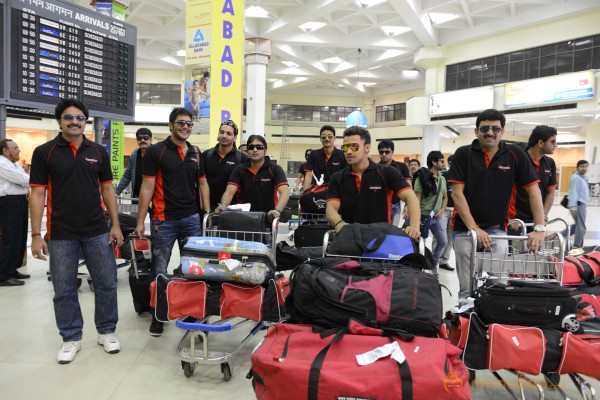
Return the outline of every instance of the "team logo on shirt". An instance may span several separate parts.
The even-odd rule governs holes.
[[[551,170],[547,169],[543,171],[548,175],[552,174],[551,173]]]
[[[98,160],[96,159],[85,157],[84,156],[85,161],[86,161],[93,164],[94,163],[98,163]]]
[[[511,167],[507,165],[508,166],[499,165],[498,168],[499,169],[505,172],[509,171],[511,168]]]
[[[382,187],[380,186],[370,186],[369,189],[373,191],[377,191],[382,189]]]
[[[235,165],[235,163],[231,161],[226,161],[226,164],[229,165]]]
[[[271,182],[271,178],[261,178],[260,181],[263,182]]]
[[[335,166],[339,166],[341,164],[338,162],[332,162],[331,165]]]

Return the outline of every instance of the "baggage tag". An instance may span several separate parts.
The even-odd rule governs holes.
[[[378,359],[390,356],[400,364],[404,362],[406,358],[403,352],[397,342],[393,342],[380,347],[374,349],[366,353],[356,355],[357,363],[362,366],[371,364],[378,360]]]
[[[232,271],[237,268],[242,266],[243,265],[241,261],[234,259],[224,259],[219,261],[219,264],[225,265],[228,269],[230,271]]]

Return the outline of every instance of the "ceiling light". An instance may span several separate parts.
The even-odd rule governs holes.
[[[429,17],[429,18],[434,25],[441,24],[457,19],[461,16],[460,15],[447,13],[436,13],[430,12],[432,13],[427,13]]]
[[[184,57],[186,55],[186,51],[184,50],[178,50],[175,54],[175,56],[182,57]]]
[[[162,57],[160,60],[167,63],[173,64],[178,66],[183,67],[183,65],[177,60],[174,57],[170,56],[165,56],[167,57]]]
[[[413,79],[418,77],[420,71],[417,69],[412,69],[408,70],[403,70],[402,73],[403,77],[407,78],[411,78]]]
[[[307,22],[299,26],[300,29],[308,33],[313,32],[321,28],[326,25],[324,22]]]
[[[340,58],[336,56],[334,56],[321,60],[322,63],[324,63],[338,64],[342,62],[344,61]]]
[[[411,29],[407,27],[397,26],[390,26],[384,25],[380,27],[385,34],[390,37],[402,34],[411,31]]]
[[[286,65],[287,67],[294,68],[299,67],[299,65],[294,62],[290,61],[282,61],[282,64]]]
[[[245,10],[245,16],[251,18],[269,18],[273,17],[268,11],[261,7],[256,5],[252,5]]]

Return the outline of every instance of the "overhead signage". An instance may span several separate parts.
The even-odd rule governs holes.
[[[89,108],[92,115],[125,120],[133,120],[135,104],[135,61],[136,27],[75,5],[56,0],[9,0],[7,10],[9,14],[8,31],[11,37],[8,54],[11,58],[9,96],[12,104],[44,109],[53,108],[60,98],[75,98],[84,102]]]
[[[438,94],[430,95],[429,108],[429,115],[434,116],[458,114],[462,114],[472,112],[478,112],[484,109],[493,108],[494,91],[493,86],[486,86],[484,87],[452,91]]]
[[[505,99],[504,104],[506,108],[527,106],[534,105],[543,105],[551,103],[570,102],[591,99],[594,95],[594,70],[590,70],[580,72],[570,73],[547,77],[510,83],[505,84]]]

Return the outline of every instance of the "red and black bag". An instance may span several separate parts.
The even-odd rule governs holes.
[[[290,278],[291,291],[286,302],[286,308],[293,320],[326,327],[345,327],[352,318],[368,326],[399,329],[415,334],[434,337],[439,333],[442,316],[442,300],[440,286],[437,278],[433,275],[422,271],[422,265],[403,263],[402,259],[397,263],[362,263],[346,259],[315,259],[294,268]],[[415,255],[405,256],[413,259]]]
[[[311,326],[280,323],[270,328],[264,339],[252,355],[252,382],[257,399],[266,400],[282,399],[293,400],[359,399],[396,400],[429,399],[471,399],[468,381],[468,371],[459,358],[460,350],[443,339],[435,338],[414,337],[382,336],[382,331],[353,323],[347,328],[332,332],[315,332]],[[374,354],[376,349],[384,355],[378,359]]]
[[[595,334],[586,334],[576,335],[568,332],[563,334],[562,340],[563,350],[562,356],[558,370],[559,374],[580,373],[600,380],[600,336]]]
[[[594,251],[589,253],[580,255],[579,256],[567,255],[564,260],[563,275],[562,284],[567,286],[576,285],[580,285],[586,282],[593,285],[600,283],[600,251]]]
[[[302,214],[325,214],[326,202],[326,196],[328,188],[327,183],[323,185],[313,185],[307,189],[302,192],[299,202],[300,208]]]
[[[495,371],[503,369],[510,369],[535,375],[541,374],[546,348],[546,339],[541,328],[498,324],[491,324],[488,329],[488,369]]]

